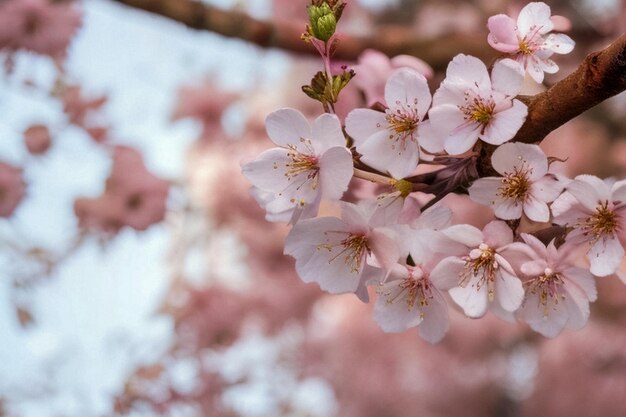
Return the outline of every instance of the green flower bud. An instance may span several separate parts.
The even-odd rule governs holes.
[[[329,40],[335,32],[337,23],[337,20],[331,8],[327,3],[324,3],[320,6],[311,5],[307,8],[310,24],[309,30],[311,35],[316,38],[325,42]]]

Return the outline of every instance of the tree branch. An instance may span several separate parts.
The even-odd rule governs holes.
[[[245,13],[234,10],[225,10],[193,0],[112,0],[112,1],[172,19],[194,29],[211,31],[224,36],[238,38],[255,44],[262,47],[273,47],[296,53],[317,55],[316,49],[301,40],[300,36],[305,28],[301,22],[272,22],[255,19]],[[376,32],[375,36],[368,37],[340,34],[341,43],[334,56],[335,59],[355,61],[363,50],[370,48],[380,50],[390,56],[408,54],[421,58],[432,66],[436,71],[445,69],[450,60],[458,53],[470,54],[487,61],[495,57],[496,53],[486,46],[486,37],[485,33],[471,34],[452,34],[432,39],[417,38],[415,33],[408,28],[387,27]]]
[[[626,32],[603,50],[589,54],[574,72],[544,92],[532,97],[520,97],[528,106],[528,116],[523,126],[512,140],[530,143],[535,143],[540,141],[551,132],[568,121],[605,100],[626,90]]]

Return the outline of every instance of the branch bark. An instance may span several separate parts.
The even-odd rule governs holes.
[[[234,10],[225,10],[193,0],[112,0],[112,1],[155,14],[177,21],[193,29],[211,31],[224,36],[238,38],[263,47],[272,47],[300,54],[317,55],[316,49],[301,40],[300,36],[305,29],[303,24],[288,21],[272,22],[255,19],[245,13]],[[418,38],[411,29],[389,27],[378,31],[376,35],[369,37],[340,34],[340,44],[333,58],[341,60],[356,61],[361,52],[369,48],[380,50],[391,56],[406,54],[416,56],[430,64],[436,71],[444,70],[451,59],[459,53],[471,54],[488,62],[496,56],[495,52],[486,46],[486,34],[452,34],[434,39]]]
[[[589,54],[574,72],[542,93],[531,97],[520,97],[528,106],[528,116],[523,126],[512,140],[530,143],[535,143],[540,141],[551,132],[563,124],[603,101],[626,90],[626,32],[603,50]]]

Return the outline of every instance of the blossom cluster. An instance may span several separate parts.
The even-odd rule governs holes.
[[[470,318],[480,318],[490,311],[502,320],[527,322],[533,330],[552,338],[565,328],[580,329],[589,318],[589,303],[596,299],[595,278],[618,274],[625,243],[626,182],[583,175],[570,179],[549,170],[556,158],[549,158],[538,145],[521,142],[516,136],[527,117],[528,107],[518,99],[526,75],[540,83],[544,74],[558,71],[551,54],[571,52],[574,42],[564,34],[554,34],[550,8],[540,1],[523,7],[516,21],[504,14],[489,18],[489,44],[505,54],[490,69],[476,57],[460,54],[449,63],[445,78],[432,96],[424,72],[401,64],[386,80],[383,94],[372,107],[352,109],[343,121],[331,111],[320,116],[310,125],[304,115],[295,109],[281,109],[270,114],[266,121],[267,134],[277,146],[262,153],[257,159],[244,165],[242,171],[253,185],[253,193],[271,221],[287,221],[293,225],[285,244],[285,253],[296,259],[296,270],[304,282],[317,282],[327,293],[354,293],[363,301],[369,301],[371,287],[377,292],[373,316],[384,331],[397,332],[416,326],[421,336],[433,344],[443,338],[448,328],[448,304],[455,304]],[[467,193],[472,201],[492,209],[493,219],[483,227],[452,222],[454,211],[438,202],[449,192]],[[361,180],[377,182],[388,190],[375,190],[370,197],[354,202],[355,189]],[[321,201],[339,201],[340,215],[318,217]],[[528,222],[535,225],[533,234],[523,228]]]

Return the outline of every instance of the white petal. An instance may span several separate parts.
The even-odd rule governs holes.
[[[520,218],[522,214],[524,206],[522,202],[512,199],[503,199],[495,203],[494,209],[494,213],[497,218],[504,220],[512,220]]]
[[[483,235],[482,231],[473,226],[466,224],[457,224],[449,227],[443,230],[444,234],[454,240],[461,243],[469,248],[477,247],[481,243],[483,239]]]
[[[368,109],[355,109],[348,114],[345,121],[346,127],[346,131],[354,140],[356,144],[362,143],[371,136],[379,132],[386,131],[387,123],[385,117],[385,113]]]
[[[545,222],[549,221],[550,217],[550,212],[548,207],[546,203],[537,199],[530,195],[523,204],[523,208],[524,212],[529,219],[536,222]]]
[[[517,25],[519,33],[522,37],[532,32],[536,31],[540,34],[544,34],[550,32],[553,28],[553,24],[550,18],[551,13],[550,8],[548,5],[542,2],[533,2],[528,4],[521,10],[517,20]]]
[[[495,286],[495,296],[502,308],[507,311],[512,312],[519,308],[524,298],[524,290],[521,281],[513,275],[503,270],[501,270],[496,279]]]
[[[431,120],[427,120],[422,122],[418,128],[418,141],[422,148],[431,153],[436,153],[440,152],[444,150],[444,140],[448,133],[442,132],[438,132],[432,125]],[[421,158],[424,159],[425,154],[420,154]]]
[[[285,174],[285,164],[292,160],[287,156],[288,150],[280,148],[274,148],[263,151],[254,161],[252,161],[242,166],[242,174],[255,186],[263,190],[279,192],[286,188],[289,184],[288,178]]]
[[[543,47],[552,51],[556,53],[562,54],[566,54],[571,52],[575,46],[575,42],[568,36],[564,34],[549,34],[543,43]]]
[[[445,291],[458,286],[461,274],[465,267],[465,261],[455,256],[451,256],[444,259],[436,265],[430,274],[430,278],[433,284],[440,290]]]
[[[491,92],[491,81],[485,65],[480,59],[469,55],[459,54],[449,63],[446,74],[446,78],[443,83],[449,82],[461,85],[466,85],[470,88],[477,87],[479,92]]]
[[[352,154],[346,147],[335,147],[327,150],[321,157],[319,161],[319,171],[321,190],[325,198],[332,199],[339,199],[347,189],[353,174]]]
[[[431,103],[431,94],[425,77],[416,71],[408,68],[402,68],[395,71],[389,78],[385,86],[385,99],[389,108],[393,110],[397,108],[404,109],[417,107],[417,113],[420,120],[424,118]]]
[[[608,201],[610,193],[609,188],[606,183],[597,177],[590,175],[580,175],[576,177],[574,181],[570,182],[566,188],[585,208],[591,212],[595,212],[598,205],[606,201]]]
[[[593,244],[587,254],[590,264],[590,269],[591,273],[597,276],[606,276],[615,273],[622,261],[625,253],[623,247],[615,235],[610,237],[603,237]]]
[[[445,138],[445,150],[451,155],[460,155],[472,149],[478,139],[482,125],[475,123],[469,123],[469,122],[458,126]]]
[[[505,222],[496,220],[489,223],[483,228],[484,241],[487,245],[493,248],[499,248],[505,246],[513,241],[513,233],[511,229]]]
[[[480,318],[486,313],[488,306],[488,292],[487,287],[483,285],[478,289],[475,287],[478,280],[475,276],[465,287],[455,287],[449,290],[449,293],[454,302],[460,306],[468,317],[475,318]]]
[[[565,185],[556,175],[551,174],[547,174],[533,183],[530,190],[530,194],[541,201],[548,202],[554,201],[561,193]]]
[[[324,113],[315,120],[312,129],[312,143],[317,155],[320,155],[327,150],[333,147],[345,147],[346,143],[342,130],[340,122],[337,116],[333,114]]]
[[[521,89],[524,79],[524,70],[519,63],[511,59],[504,59],[496,62],[491,74],[492,85],[493,89],[502,93],[506,96],[511,98],[517,96]]]
[[[428,305],[420,308],[423,318],[423,319],[418,328],[419,333],[422,338],[432,344],[439,342],[445,335],[449,327],[449,323],[447,305],[441,294],[436,289],[432,291],[433,298],[429,300]]]
[[[504,143],[496,149],[492,156],[492,165],[494,169],[502,175],[513,172],[516,168],[519,170],[530,168],[531,172],[528,177],[529,180],[533,181],[544,176],[548,169],[548,161],[546,156],[539,146],[535,145],[518,142]]]
[[[513,138],[523,124],[526,118],[528,110],[526,105],[515,98],[512,107],[496,113],[487,125],[484,133],[480,135],[481,140],[494,145],[499,145]]]
[[[297,110],[289,108],[284,108],[273,112],[267,116],[265,123],[267,134],[274,143],[280,146],[294,145],[297,146],[300,142],[300,138],[311,139],[311,127],[303,114]]]

